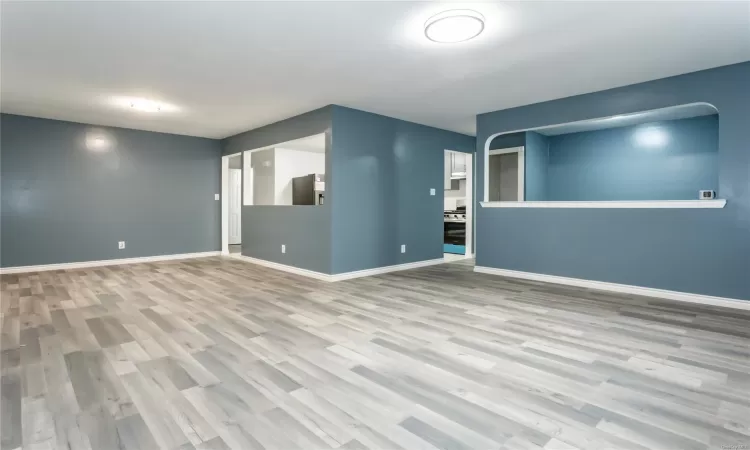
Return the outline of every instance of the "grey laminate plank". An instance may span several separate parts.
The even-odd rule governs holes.
[[[311,448],[436,450],[440,448],[580,450],[677,448],[696,449],[747,445],[750,432],[750,313],[706,306],[476,274],[466,261],[330,284],[227,259],[203,259],[0,276],[0,353],[2,450],[20,447],[94,450],[115,448],[226,449],[284,449]]]
[[[402,427],[433,445],[437,448],[443,450],[472,450],[470,447],[439,430],[424,422],[413,417],[410,417],[398,424]]]
[[[123,450],[156,450],[160,448],[139,413],[124,418],[118,419],[115,424],[122,446]]]
[[[0,449],[5,450],[15,449],[23,445],[23,437],[24,425],[22,421],[22,391],[20,374],[18,370],[4,374],[0,379],[0,399],[2,399],[0,417]]]

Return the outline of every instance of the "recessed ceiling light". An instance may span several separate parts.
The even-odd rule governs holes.
[[[122,108],[145,113],[154,113],[175,112],[179,110],[176,106],[162,102],[145,98],[131,97],[113,97],[108,101],[114,105]]]
[[[440,43],[456,43],[470,40],[481,34],[484,28],[484,17],[476,11],[463,9],[458,9],[443,12],[435,15],[428,19],[424,26],[425,36],[432,41]]]

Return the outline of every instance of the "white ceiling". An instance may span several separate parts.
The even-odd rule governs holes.
[[[10,113],[217,138],[224,137],[334,103],[473,135],[476,114],[750,60],[750,5],[749,1],[712,1],[624,2],[523,2],[487,3],[373,2],[1,2],[0,35],[1,111]],[[432,14],[458,6],[475,8],[487,18],[485,32],[475,41],[450,45],[432,43],[423,37],[422,23]],[[145,97],[173,106],[176,110],[142,114],[117,104],[117,97]]]

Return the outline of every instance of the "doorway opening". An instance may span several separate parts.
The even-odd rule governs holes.
[[[487,201],[525,201],[524,179],[525,147],[521,146],[509,148],[489,150],[487,167],[488,183]]]
[[[243,177],[242,158],[241,154],[229,156],[228,181],[228,249],[230,254],[237,253],[241,253],[241,243],[242,234],[241,229],[242,207],[242,179]]]
[[[444,154],[444,213],[443,218],[444,224],[443,247],[444,256],[446,260],[466,259],[473,257],[473,248],[474,222],[473,218],[474,180],[474,159],[472,154],[464,153],[445,149]]]

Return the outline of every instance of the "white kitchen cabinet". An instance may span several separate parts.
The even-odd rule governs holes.
[[[462,174],[464,177],[466,173],[466,155],[463,153],[452,153],[453,157],[452,168],[451,174],[456,177],[456,174]]]

